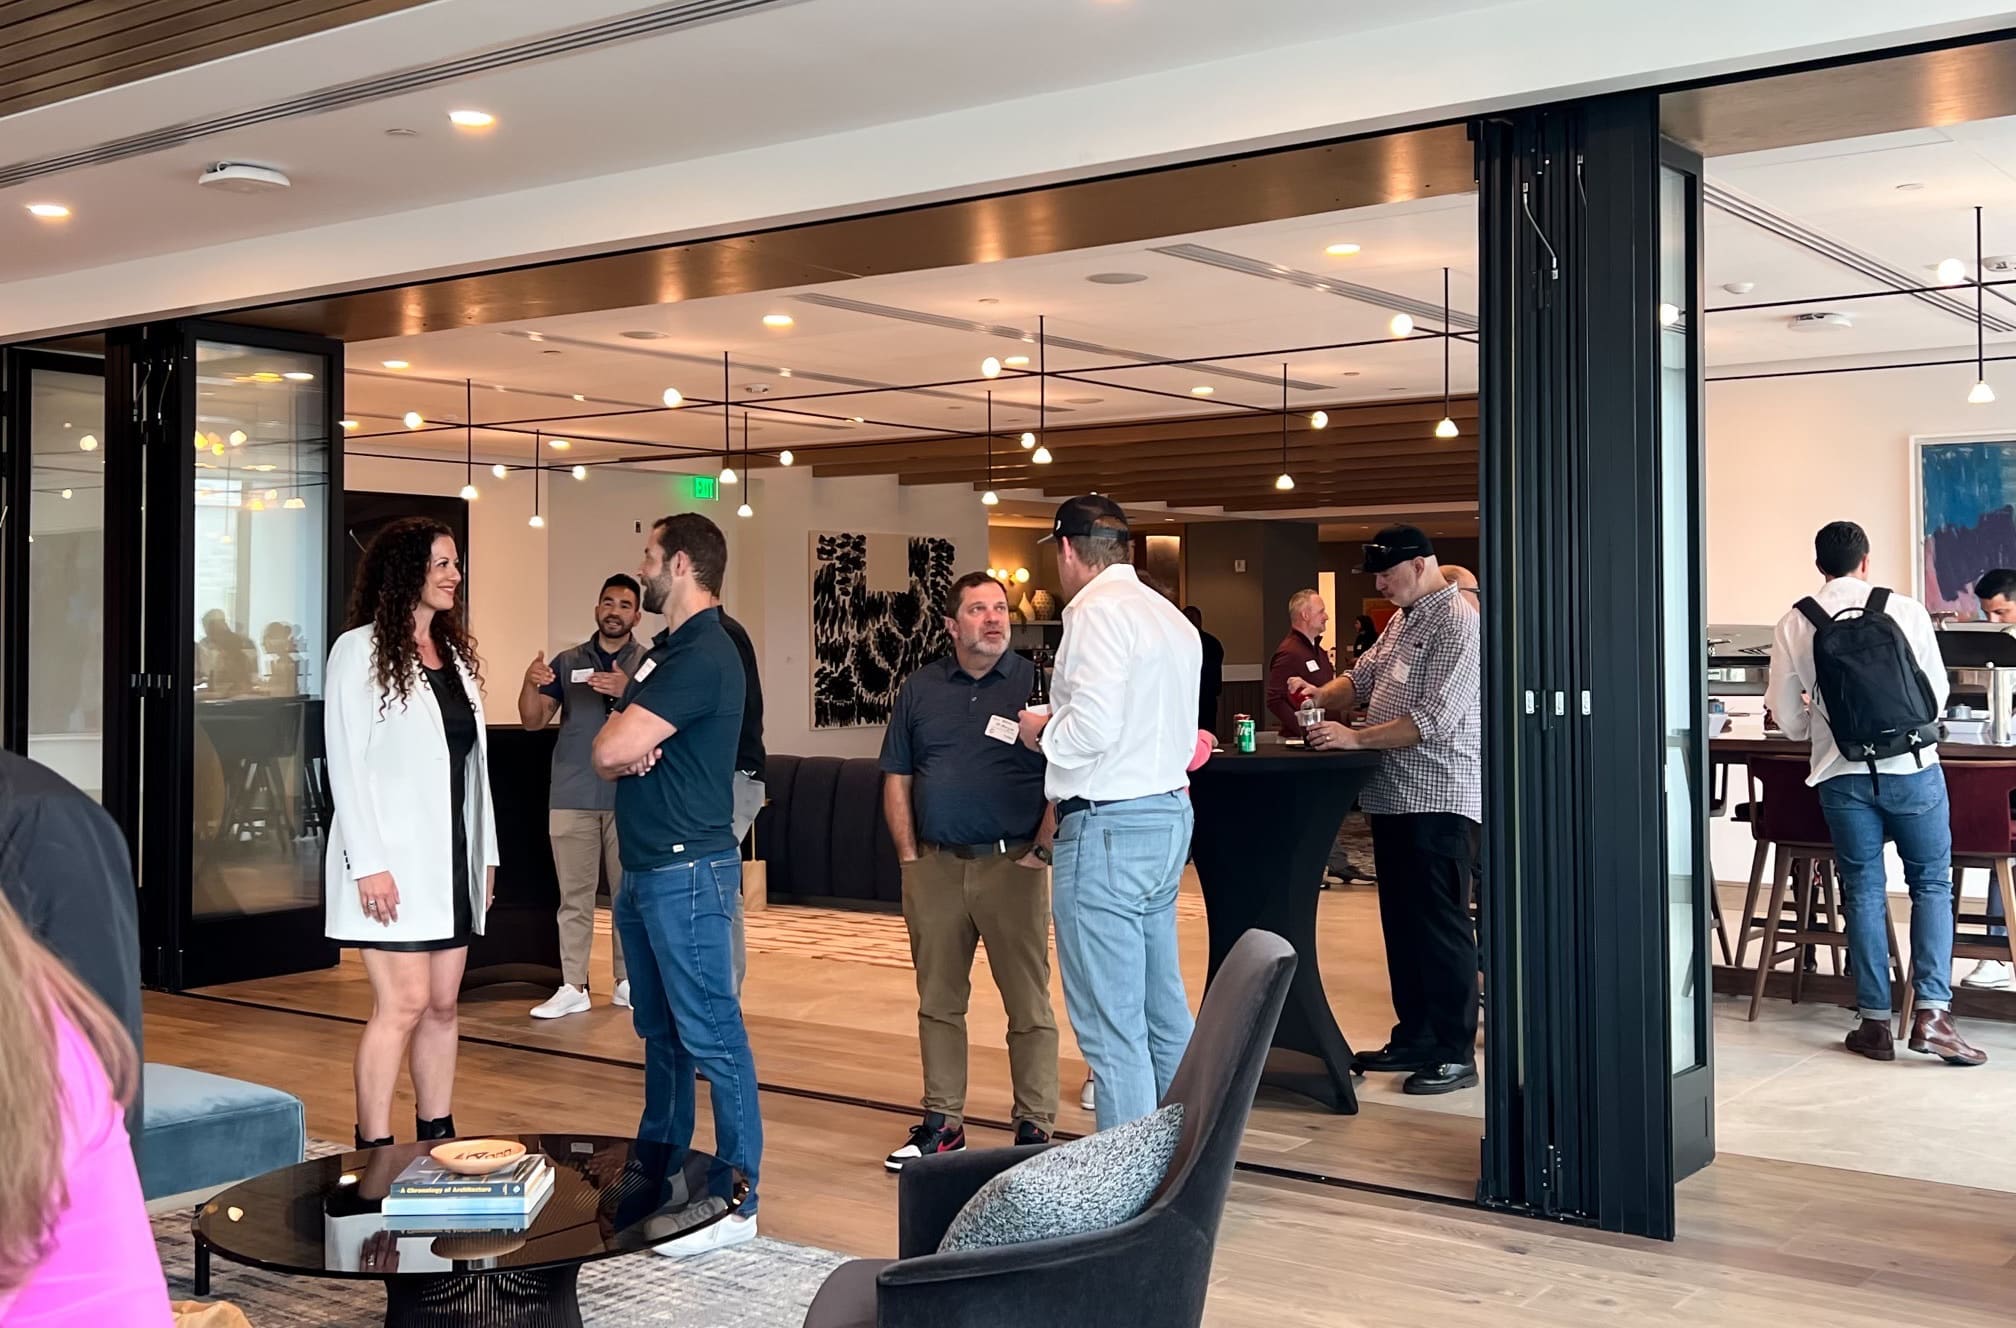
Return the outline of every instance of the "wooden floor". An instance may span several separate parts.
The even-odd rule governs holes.
[[[2016,1301],[2016,1196],[1807,1166],[1727,1157],[1681,1187],[1679,1241],[1667,1244],[1614,1237],[1446,1204],[1301,1183],[1240,1179],[1233,1186],[1218,1249],[1206,1322],[1219,1328],[1292,1328],[1341,1325],[1630,1325],[1634,1328],[1815,1322],[1830,1328],[2007,1324]],[[762,1100],[767,1135],[761,1220],[767,1236],[865,1255],[889,1255],[895,1244],[895,1185],[878,1161],[905,1122],[888,1112],[770,1092]],[[348,1063],[356,1027],[338,1020],[149,992],[145,1008],[149,1057],[276,1085],[304,1099],[311,1136],[344,1139],[352,1124]],[[631,1130],[640,1106],[641,1073],[633,1066],[472,1043],[463,1048],[455,1115],[466,1128]],[[411,1120],[411,1101],[402,1094],[394,1121]],[[1004,1137],[975,1129],[975,1147]]]

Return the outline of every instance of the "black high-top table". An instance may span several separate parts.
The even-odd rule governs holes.
[[[1321,877],[1344,816],[1378,767],[1379,754],[1359,751],[1315,751],[1269,743],[1251,754],[1222,751],[1190,775],[1195,824],[1192,852],[1207,909],[1209,932],[1209,983],[1240,936],[1253,927],[1275,932],[1292,944],[1298,961],[1261,1084],[1309,1097],[1343,1114],[1356,1114],[1357,1104],[1350,1067],[1352,1052],[1330,1009],[1320,976],[1315,931]]]

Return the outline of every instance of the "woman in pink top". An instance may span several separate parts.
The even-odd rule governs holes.
[[[134,1049],[119,1022],[65,967],[31,938],[13,909],[0,894],[0,1046],[7,1049],[0,1076],[0,1259],[0,1328],[55,1328],[59,1325],[117,1325],[121,1328],[168,1328],[172,1323],[165,1282],[148,1221],[123,1115],[139,1074]]]

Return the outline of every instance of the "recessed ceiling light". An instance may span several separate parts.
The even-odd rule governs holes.
[[[288,371],[280,375],[284,380],[295,382],[308,382],[314,380],[315,374],[304,371]]]
[[[489,128],[495,124],[496,120],[494,115],[483,111],[471,109],[459,109],[448,112],[448,118],[457,128],[472,129]]]
[[[1030,363],[1030,357],[1023,355],[1008,356],[1002,361],[1005,366],[1018,368],[1025,367]]]
[[[785,367],[781,367],[776,370],[777,376],[784,378],[789,378],[793,376],[791,368]]]
[[[640,329],[636,330],[627,330],[618,334],[621,338],[642,341],[665,339],[670,335],[663,331]]]
[[[1722,289],[1733,295],[1746,295],[1755,289],[1756,282],[1748,281],[1730,281],[1722,284]]]
[[[1190,390],[1190,394],[1194,396],[1203,397],[1212,396],[1215,392],[1215,388],[1209,385],[1193,386]]]
[[[1358,243],[1344,242],[1329,244],[1324,251],[1328,256],[1339,257],[1356,255],[1361,251],[1361,247]]]
[[[768,394],[772,389],[768,383],[754,382],[742,385],[740,390],[746,395],[758,396]]]
[[[997,305],[1001,301],[996,297],[981,297],[976,302],[983,305]]]
[[[584,394],[578,394],[573,394],[572,399],[577,402],[585,403],[587,399]]]
[[[570,441],[564,438],[553,438],[548,440],[548,445],[550,449],[561,451],[570,450],[572,445]]]
[[[410,138],[419,136],[419,131],[405,127],[392,127],[383,131],[386,136],[398,138]]]
[[[403,370],[410,367],[409,362],[401,359],[389,359],[382,361],[383,367],[390,370]]]
[[[1926,186],[1921,182],[1903,182],[1894,186],[1894,190],[1905,192],[1912,192],[1922,190]]]
[[[771,313],[763,316],[761,320],[764,326],[772,328],[784,328],[792,326],[795,321],[791,315],[780,313]]]
[[[31,215],[44,220],[58,220],[68,218],[72,212],[67,206],[54,203],[32,203],[27,205],[27,210]]]
[[[1105,272],[1088,275],[1085,280],[1094,284],[1115,285],[1134,284],[1148,280],[1146,274],[1127,272]]]
[[[1067,404],[1084,405],[1099,404],[1103,402],[1104,398],[1091,396],[1084,396],[1065,399]]]
[[[359,421],[355,419],[350,419],[346,418],[339,421],[340,427],[346,430],[356,430],[359,426]]]

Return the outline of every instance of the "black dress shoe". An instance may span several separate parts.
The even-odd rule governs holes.
[[[367,1139],[361,1133],[361,1127],[353,1127],[355,1142],[355,1149],[360,1151],[366,1149],[391,1146],[396,1140],[391,1136],[375,1139]]]
[[[1350,1068],[1357,1074],[1388,1072],[1411,1073],[1431,1066],[1430,1054],[1424,1052],[1395,1048],[1389,1045],[1377,1051],[1355,1055]]]
[[[438,1140],[455,1138],[456,1134],[452,1114],[431,1120],[423,1119],[416,1116],[416,1135],[419,1140]]]
[[[1402,1092],[1411,1095],[1435,1095],[1475,1087],[1480,1081],[1474,1062],[1453,1062],[1426,1066],[1412,1074],[1403,1082]]]

